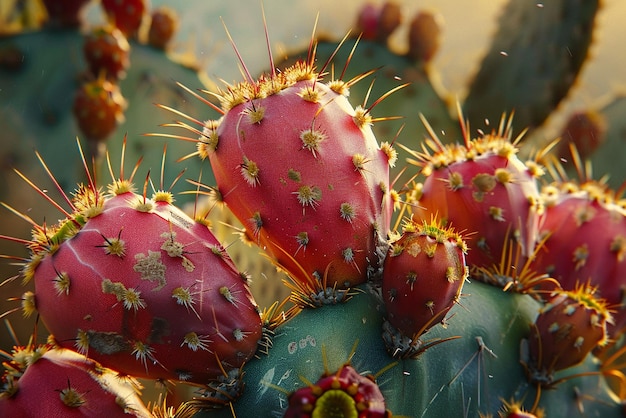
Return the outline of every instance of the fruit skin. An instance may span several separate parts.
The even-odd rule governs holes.
[[[96,79],[103,71],[106,78],[113,81],[124,78],[130,65],[130,45],[125,37],[120,30],[113,26],[104,26],[92,30],[86,37],[83,48],[83,52],[92,74]]]
[[[565,290],[574,290],[579,282],[588,282],[598,288],[598,296],[606,300],[613,310],[614,325],[609,328],[618,330],[626,324],[626,310],[623,304],[624,279],[626,272],[626,205],[609,187],[600,181],[588,180],[580,182],[567,180],[546,185],[541,191],[546,208],[541,220],[540,235],[546,239],[533,264],[536,271],[549,274],[556,279]]]
[[[523,367],[519,362],[520,342],[530,334],[530,327],[541,305],[528,295],[506,293],[495,287],[474,280],[465,284],[460,304],[453,307],[446,327],[435,326],[424,335],[434,340],[458,336],[462,338],[444,342],[427,350],[416,359],[392,359],[380,337],[384,311],[380,299],[364,286],[356,288],[353,298],[344,303],[305,310],[276,329],[269,355],[262,355],[246,364],[243,379],[245,386],[242,396],[232,404],[236,416],[282,416],[288,404],[288,393],[307,387],[321,377],[340,369],[347,361],[360,374],[373,374],[386,402],[386,408],[395,416],[424,417],[478,416],[478,412],[495,413],[502,406],[502,399],[521,399],[525,409],[529,411],[535,394],[535,388],[527,382]],[[569,380],[542,392],[539,407],[544,408],[547,417],[579,414],[576,392],[586,394],[581,401],[586,414],[613,417],[621,417],[621,407],[608,395],[604,377],[589,376]],[[584,363],[567,371],[566,375],[588,371],[597,371],[599,366],[591,355]],[[233,417],[230,406],[217,410],[204,410],[195,417]]]
[[[262,333],[259,313],[247,286],[247,277],[237,271],[225,250],[203,222],[196,222],[171,204],[171,195],[164,192],[155,194],[154,200],[133,193],[127,181],[117,181],[110,186],[109,195],[84,186],[78,189],[73,200],[74,213],[55,227],[34,227],[31,258],[22,271],[25,280],[33,280],[35,284],[35,304],[42,320],[60,346],[74,349],[124,374],[155,379],[180,380],[205,384],[222,376],[225,370],[237,369],[255,352]]]
[[[134,416],[147,418],[152,416],[139,398],[139,383],[131,377],[120,378],[115,371],[101,367],[98,363],[70,350],[40,346],[36,348],[27,348],[21,347],[14,350],[12,362],[5,364],[5,374],[3,378],[3,390],[0,394],[0,416],[14,418],[47,417],[123,417]]]
[[[152,11],[150,27],[148,33],[148,44],[159,49],[166,49],[166,47],[178,29],[179,23],[178,17],[174,9],[163,6]]]
[[[246,227],[249,240],[256,243],[299,283],[311,290],[336,286],[341,288],[364,282],[370,269],[378,269],[380,247],[385,245],[384,238],[389,230],[392,205],[389,182],[389,166],[396,158],[389,144],[379,146],[370,128],[371,118],[366,110],[360,107],[353,109],[347,99],[348,85],[342,81],[324,83],[308,64],[301,62],[277,74],[268,75],[257,82],[247,82],[234,86],[221,93],[222,108],[225,114],[219,121],[208,121],[199,143],[199,155],[210,160],[220,194],[228,207]]]
[[[488,269],[500,264],[505,241],[513,238],[521,250],[522,258],[520,266],[531,256],[538,241],[538,223],[542,208],[536,177],[543,175],[543,169],[533,161],[524,164],[517,156],[518,149],[511,135],[512,119],[503,117],[499,129],[470,140],[466,132],[463,137],[464,144],[445,145],[434,138],[426,144],[431,149],[414,155],[418,158],[413,162],[420,167],[425,180],[416,186],[414,197],[408,196],[414,204],[412,210],[415,219],[428,221],[431,217],[436,216],[463,233],[470,249],[466,259],[473,277],[482,278],[481,268]],[[493,283],[503,287],[508,283]]]
[[[102,141],[109,137],[119,124],[124,121],[124,110],[127,104],[117,84],[108,81],[102,77],[98,77],[97,79],[84,83],[78,90],[75,95],[72,110],[79,128],[85,138],[94,141]]]
[[[102,7],[108,18],[109,22],[119,28],[126,37],[131,38],[135,37],[145,15],[148,7],[148,0],[102,0],[101,3]]]
[[[612,323],[612,318],[607,308],[606,301],[598,298],[594,295],[597,289],[587,285],[578,285],[575,289],[570,291],[559,289],[555,290],[547,297],[544,305],[534,323],[528,341],[528,360],[523,359],[529,377],[532,381],[548,387],[553,381],[555,372],[580,364],[592,350],[604,347],[608,342],[607,324]]]
[[[462,238],[451,229],[447,229],[435,221],[419,223],[409,219],[404,225],[402,235],[392,243],[383,265],[382,282],[382,295],[387,312],[386,317],[391,327],[396,329],[402,336],[411,340],[410,346],[406,347],[399,341],[393,341],[394,330],[383,334],[390,353],[395,357],[418,355],[423,351],[421,337],[432,327],[443,321],[454,304],[458,302],[464,283],[468,276],[468,269],[465,261],[466,245]]]

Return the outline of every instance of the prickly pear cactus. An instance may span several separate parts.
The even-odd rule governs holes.
[[[530,4],[512,1],[505,18],[532,23],[510,33],[504,27],[493,47],[508,55],[541,54],[524,74],[551,87],[549,97],[524,103],[525,91],[512,90],[512,101],[522,108],[520,125],[506,115],[492,132],[479,131],[475,140],[465,115],[488,124],[509,112],[508,102],[490,92],[501,90],[499,78],[477,77],[473,86],[483,85],[497,116],[475,96],[482,90],[472,87],[466,101],[457,105],[459,122],[450,116],[447,99],[438,91],[430,62],[439,42],[439,25],[433,14],[418,13],[408,26],[408,53],[391,52],[389,38],[403,20],[398,5],[366,6],[356,20],[362,39],[348,35],[342,42],[312,42],[302,58],[276,65],[270,52],[268,72],[253,77],[235,46],[244,79],[196,93],[193,80],[175,88],[184,105],[156,99],[176,120],[150,136],[162,136],[186,157],[184,164],[211,165],[211,175],[194,177],[186,189],[197,198],[188,214],[177,208],[163,176],[158,182],[142,177],[138,163],[130,176],[114,175],[111,161],[128,159],[130,145],[91,148],[97,170],[108,169],[113,179],[105,192],[95,172],[83,169],[75,192],[53,174],[58,168],[44,162],[44,172],[62,200],[49,197],[47,188],[20,171],[18,177],[61,212],[62,221],[44,221],[15,204],[2,205],[33,229],[30,238],[3,232],[2,239],[29,249],[29,256],[4,256],[22,269],[6,282],[35,285],[9,301],[26,315],[38,313],[53,342],[118,373],[117,380],[132,376],[195,386],[179,407],[127,408],[125,412],[154,417],[296,417],[601,416],[622,417],[626,395],[622,302],[623,190],[612,191],[602,179],[592,188],[563,181],[565,168],[555,162],[550,146],[541,147],[525,164],[518,156],[524,137],[512,133],[534,127],[572,84],[588,48],[592,24],[598,3],[582,5],[559,1],[549,5],[531,5],[551,19],[531,18]],[[0,406],[24,398],[32,384],[17,352],[6,362]],[[256,281],[260,270],[290,297],[258,308],[249,287],[250,274],[240,273],[236,262],[247,263]],[[523,42],[536,36],[555,46],[566,37],[575,59],[570,62]],[[82,408],[82,394],[70,382],[57,393]],[[569,194],[550,200],[549,188],[582,197],[568,220]],[[227,228],[248,244],[219,241],[212,232]],[[285,276],[261,269],[254,252],[263,253]],[[153,145],[161,170],[169,173],[160,144]],[[556,181],[540,194],[544,167]],[[373,86],[366,78],[376,75],[376,61],[385,75]],[[138,16],[132,17],[127,36],[136,37]],[[544,63],[556,63],[551,74],[540,73]],[[593,247],[593,260],[575,247]],[[516,69],[497,65],[504,78]],[[593,228],[572,239],[585,222]],[[130,184],[136,178],[144,181],[136,193]],[[400,132],[398,116],[404,117],[408,126]],[[270,51],[270,23],[264,34]],[[223,225],[235,215],[237,226]],[[615,234],[594,234],[600,227]],[[190,96],[201,106],[187,105]],[[49,149],[37,155],[42,163]],[[126,113],[127,120],[144,116]],[[89,166],[83,154],[80,166]]]
[[[232,403],[236,416],[283,416],[290,405],[290,397],[297,396],[298,390],[316,389],[316,382],[323,376],[333,376],[347,363],[363,376],[372,376],[385,400],[385,408],[395,416],[426,417],[473,416],[497,412],[506,400],[525,401],[525,410],[531,410],[536,388],[526,380],[523,366],[519,361],[520,343],[531,335],[530,325],[538,314],[540,305],[528,295],[503,293],[501,289],[473,281],[464,286],[465,295],[453,309],[445,327],[436,326],[423,336],[434,341],[463,336],[428,349],[415,359],[394,359],[389,355],[381,337],[383,307],[379,299],[364,288],[354,289],[354,296],[344,304],[304,311],[276,330],[270,355],[254,359],[247,364],[244,379],[247,388],[240,399]],[[552,390],[543,391],[539,405],[548,417],[577,414],[581,404],[587,413],[618,417],[621,413],[610,397],[602,378],[590,376],[567,379]],[[584,371],[598,372],[598,366],[591,357],[583,364],[558,376],[562,377]],[[337,402],[351,412],[341,416],[358,416],[357,403],[343,394],[337,397]],[[232,412],[228,409],[200,413],[199,417],[232,417]],[[311,413],[297,416],[325,416],[323,407],[314,402]]]

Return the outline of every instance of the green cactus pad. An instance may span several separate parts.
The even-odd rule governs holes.
[[[427,417],[477,416],[479,412],[496,414],[505,399],[523,401],[529,410],[535,397],[535,389],[527,383],[520,360],[520,341],[529,333],[529,324],[537,314],[539,306],[530,296],[505,293],[500,289],[476,282],[466,284],[460,304],[452,309],[447,327],[437,326],[424,335],[424,339],[460,336],[461,338],[444,342],[429,349],[416,359],[395,361],[389,357],[381,339],[382,314],[380,305],[375,297],[362,290],[346,303],[303,312],[277,329],[271,354],[250,361],[245,368],[245,392],[233,405],[236,416],[281,416],[287,404],[287,394],[317,380],[326,371],[333,373],[348,361],[359,373],[374,375],[393,416]],[[581,404],[587,414],[607,417],[620,416],[620,407],[606,394],[606,383],[595,375],[565,381],[554,390],[543,390],[540,405],[549,416],[575,416]],[[559,377],[585,371],[595,371],[599,367],[590,357],[582,366],[564,371]],[[229,407],[219,410],[200,413],[198,417],[233,417]],[[585,394],[576,403],[576,393]]]
[[[474,127],[483,127],[485,118],[493,122],[498,120],[502,113],[514,111],[517,129],[533,128],[540,126],[564,97],[574,83],[586,57],[592,40],[594,21],[601,2],[595,1],[560,0],[540,3],[528,1],[510,1],[502,12],[499,22],[499,29],[469,89],[464,105],[464,112]]]

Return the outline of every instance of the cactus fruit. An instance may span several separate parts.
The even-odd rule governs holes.
[[[179,21],[177,14],[172,8],[162,6],[152,11],[150,25],[148,32],[148,44],[156,48],[165,49],[178,29]]]
[[[543,248],[539,251],[533,264],[536,271],[549,274],[557,280],[565,290],[574,290],[578,282],[588,282],[598,288],[598,293],[614,310],[615,329],[618,330],[626,324],[626,311],[623,305],[623,278],[626,273],[626,205],[623,198],[601,181],[595,181],[580,171],[581,178],[579,182],[565,178],[543,187],[542,194],[545,205],[545,212],[541,222],[540,235],[545,238]],[[573,156],[581,165],[577,155],[574,151]]]
[[[50,20],[49,24],[62,27],[76,27],[80,26],[82,13],[84,8],[90,0],[66,0],[62,1],[54,0],[42,0],[48,14]]]
[[[465,263],[466,244],[460,236],[451,229],[442,228],[436,221],[419,223],[409,219],[404,225],[402,235],[396,240],[391,242],[391,247],[383,264],[382,292],[387,314],[387,320],[384,325],[383,337],[390,353],[394,357],[410,357],[418,355],[433,344],[422,340],[422,335],[439,322],[444,322],[447,313],[458,300],[469,271]]]
[[[113,26],[106,26],[93,29],[86,37],[83,49],[85,59],[93,76],[98,77],[102,71],[109,80],[118,80],[124,78],[127,70],[130,65],[129,54],[130,56],[130,45],[125,37],[120,30]]]
[[[612,322],[612,318],[604,300],[596,298],[594,294],[597,289],[588,285],[578,285],[574,290],[568,291],[557,289],[550,294],[534,323],[527,343],[528,359],[521,359],[524,363],[531,382],[544,386],[549,387],[554,383],[554,376],[555,372],[575,366],[581,363],[593,349],[604,347],[608,342],[607,324]]]
[[[219,95],[224,115],[220,120],[207,122],[198,143],[198,155],[210,160],[220,194],[230,209],[246,227],[249,239],[261,247],[304,288],[314,293],[325,288],[345,288],[365,281],[369,271],[378,269],[380,249],[389,230],[392,202],[389,180],[389,166],[395,162],[395,152],[388,143],[379,146],[371,131],[371,108],[352,107],[346,98],[351,82],[332,80],[326,84],[313,69],[313,55],[309,62],[300,62],[281,71],[228,87]]]
[[[446,326],[432,327],[427,334],[432,340],[449,340],[423,352],[416,358],[393,359],[381,338],[384,310],[381,298],[362,285],[353,290],[351,298],[344,303],[313,309],[306,309],[274,330],[273,344],[267,355],[262,355],[249,361],[245,367],[243,395],[230,408],[208,409],[198,414],[198,418],[218,417],[283,416],[289,405],[289,395],[312,387],[320,378],[336,374],[347,362],[362,376],[372,375],[385,400],[385,406],[394,416],[427,417],[475,416],[497,412],[503,405],[503,400],[516,399],[521,408],[534,413],[543,408],[547,417],[579,414],[579,406],[590,416],[597,414],[609,417],[620,417],[621,410],[610,397],[604,377],[599,376],[599,366],[593,356],[588,356],[583,364],[556,374],[558,379],[565,378],[549,390],[541,391],[537,408],[532,408],[538,389],[527,381],[524,368],[520,361],[520,343],[531,334],[531,326],[538,314],[541,304],[529,295],[504,292],[500,289],[477,281],[465,283],[460,302],[452,307]],[[591,376],[579,376],[585,372],[592,372]],[[577,393],[585,394],[576,402]]]
[[[578,111],[571,115],[562,131],[561,140],[555,153],[561,162],[568,162],[574,164],[570,159],[570,148],[573,146],[579,154],[582,160],[586,161],[594,152],[604,142],[606,134],[606,121],[600,112],[592,109],[584,111]]]
[[[131,179],[124,179],[123,174],[108,186],[108,193],[104,193],[92,182],[79,186],[72,199],[66,199],[72,212],[64,212],[67,218],[55,226],[33,224],[33,238],[29,245],[32,255],[23,268],[24,280],[35,282],[35,306],[43,321],[60,346],[74,349],[107,366],[129,375],[168,380],[180,380],[205,384],[223,375],[226,370],[237,369],[255,352],[262,333],[260,317],[247,285],[247,275],[237,272],[225,250],[201,220],[195,221],[173,205],[171,193],[157,190],[151,200],[146,195],[147,179],[143,195],[134,194]]]
[[[373,40],[379,42],[385,43],[391,35],[401,23],[402,17],[400,6],[393,2],[387,2],[380,6],[369,3],[364,5],[358,15],[356,25],[356,30],[364,40]]]
[[[102,0],[101,5],[107,16],[109,22],[119,28],[126,37],[131,38],[135,37],[143,20],[147,10],[147,0]]]
[[[407,55],[410,58],[419,63],[427,63],[431,61],[439,49],[441,38],[440,34],[442,29],[442,17],[435,13],[427,11],[420,11],[413,19],[410,23],[408,38],[409,44]]]
[[[502,116],[498,129],[471,140],[465,128],[463,138],[464,144],[444,145],[433,132],[422,152],[413,151],[415,158],[412,162],[421,168],[421,173],[425,178],[424,182],[415,186],[416,191],[409,200],[416,199],[412,211],[416,219],[428,220],[431,216],[438,216],[457,230],[463,233],[471,250],[467,255],[467,263],[472,268],[471,275],[480,277],[478,269],[492,267],[501,261],[505,240],[509,237],[514,238],[520,247],[524,257],[529,257],[533,254],[537,237],[538,222],[541,206],[536,178],[544,170],[533,161],[525,165],[517,156],[519,138],[512,139],[512,119]],[[503,288],[508,283],[500,283]]]
[[[73,107],[73,112],[77,123],[81,131],[86,138],[92,141],[101,141],[109,137],[119,124],[124,121],[124,111],[127,105],[126,101],[122,95],[118,85],[107,80],[101,76],[94,80],[85,82],[77,91],[74,98]]]
[[[133,416],[147,418],[152,417],[139,397],[140,382],[131,377],[122,378],[112,370],[104,368],[94,361],[73,351],[47,345],[16,347],[11,354],[10,361],[4,363],[5,370],[0,391],[0,415],[4,417],[20,418],[41,417],[95,417],[99,416],[122,417]]]
[[[498,130],[471,140],[467,123],[452,127],[446,104],[429,81],[428,65],[390,51],[380,44],[398,24],[397,14],[381,11],[373,25],[391,28],[361,43],[363,52],[312,42],[305,60],[279,71],[270,56],[271,70],[255,81],[240,58],[245,80],[197,98],[210,106],[200,120],[182,106],[152,99],[186,120],[164,125],[187,129],[192,137],[162,134],[196,143],[193,154],[209,160],[217,178],[217,188],[206,178],[191,181],[197,189],[205,186],[241,219],[245,239],[260,246],[294,281],[288,285],[295,308],[277,302],[260,314],[248,291],[246,276],[237,272],[222,245],[210,234],[206,215],[195,221],[174,207],[169,192],[158,191],[148,199],[146,179],[142,193],[135,193],[122,172],[105,193],[97,188],[92,172],[71,198],[63,194],[67,184],[53,179],[54,188],[64,196],[61,222],[37,224],[36,218],[8,207],[35,229],[31,240],[1,236],[30,249],[30,258],[3,256],[23,264],[22,278],[30,278],[36,288],[10,301],[21,303],[24,314],[38,313],[58,344],[83,352],[121,373],[159,379],[187,380],[203,388],[174,415],[181,418],[199,407],[205,409],[197,416],[383,416],[440,417],[457,416],[600,416],[611,418],[623,415],[626,381],[620,356],[624,354],[623,338],[611,329],[605,293],[620,289],[620,277],[612,277],[595,291],[595,284],[570,292],[535,265],[561,230],[542,237],[538,232],[543,206],[535,182],[541,171],[539,156],[525,165],[515,156],[519,140],[514,138],[511,119],[503,118]],[[407,108],[434,112],[443,124],[430,117],[408,117],[413,127],[428,119],[445,132],[445,144],[461,139],[462,145],[444,145],[428,126],[403,131],[412,137],[405,144],[417,164],[397,168],[409,178],[405,203],[392,188],[389,169],[397,154],[389,144],[379,145],[368,124],[380,120],[369,113],[405,81],[414,82],[385,114],[409,116]],[[363,104],[353,109],[350,99],[380,57],[387,64],[375,88],[366,86]],[[577,9],[551,35],[551,40],[593,18]],[[392,205],[403,207],[397,218],[413,213],[401,236],[391,229]],[[352,77],[345,64],[338,81],[334,79],[336,59],[355,64],[371,51]],[[418,349],[406,352],[387,345],[385,339],[399,341],[401,336]],[[577,70],[575,65],[553,72],[565,78],[566,89]],[[589,33],[580,33],[573,54],[583,56]],[[547,22],[538,22],[519,37],[533,37]],[[546,15],[558,14],[569,1],[557,0]],[[125,81],[147,80],[132,73],[143,64],[136,60]],[[483,261],[471,258],[482,251],[477,242],[493,251]],[[466,278],[466,262],[485,283]],[[37,104],[59,96],[45,91],[37,95]],[[470,242],[466,257],[465,244],[452,228]],[[457,193],[466,197],[457,203],[449,199]],[[447,224],[436,223],[434,214],[447,219]],[[47,187],[36,188],[37,193],[47,197]],[[381,97],[368,108],[369,96]],[[417,143],[425,131],[428,137],[423,145]],[[396,134],[394,129],[378,138]]]

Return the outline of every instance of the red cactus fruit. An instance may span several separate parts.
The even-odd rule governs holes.
[[[130,64],[130,46],[126,38],[119,29],[113,26],[105,26],[94,29],[86,36],[83,51],[86,60],[93,76],[97,77],[103,72],[107,78],[114,81],[124,78],[127,70]]]
[[[379,7],[367,1],[361,8],[357,16],[356,29],[363,40],[375,40],[377,36],[379,18],[380,12]]]
[[[91,81],[85,83],[78,89],[74,98],[73,107],[73,113],[79,128],[86,138],[93,141],[101,141],[106,139],[124,119],[124,111],[126,107],[126,101],[123,97],[117,84],[110,82],[103,77],[99,77],[95,80]]]
[[[76,27],[80,25],[81,21],[81,16],[84,6],[91,0],[43,0],[44,5],[48,14],[50,21],[53,25],[58,25],[64,27]]]
[[[164,6],[162,6],[152,11],[151,21],[148,33],[148,44],[156,48],[164,49],[173,37],[177,30],[178,29],[179,21],[178,17],[174,9]]]
[[[460,236],[451,229],[444,228],[435,221],[429,223],[419,223],[411,220],[406,222],[401,237],[393,242],[384,263],[382,289],[387,315],[383,336],[391,354],[397,357],[411,357],[417,355],[430,346],[420,338],[433,326],[444,321],[446,315],[460,296],[463,284],[468,275],[465,260],[466,245]]]
[[[139,383],[134,379],[126,376],[122,378],[114,371],[104,368],[94,361],[73,351],[45,346],[35,347],[15,347],[11,360],[3,364],[5,369],[2,379],[2,388],[0,392],[0,416],[14,418],[47,417],[97,417],[102,416],[123,418],[129,416],[148,417],[152,416],[139,398]]]
[[[530,381],[545,386],[553,385],[554,373],[581,363],[594,348],[604,346],[608,341],[606,326],[612,321],[612,317],[607,308],[606,300],[594,296],[597,288],[587,285],[578,285],[572,290],[555,290],[549,296],[531,328],[531,334],[527,341],[528,354],[524,353],[523,360]]]
[[[33,238],[29,245],[32,255],[22,271],[25,280],[35,280],[34,302],[42,320],[60,346],[74,349],[107,366],[127,375],[169,380],[182,380],[205,384],[235,370],[255,353],[262,331],[260,315],[249,291],[246,275],[237,271],[227,253],[202,220],[195,221],[173,205],[170,192],[157,192],[152,199],[133,193],[130,180],[118,179],[108,186],[108,193],[104,193],[92,183],[80,186],[70,201],[72,213],[66,213],[66,219],[54,226],[34,224]]]
[[[391,417],[391,413],[386,410],[384,398],[378,386],[372,376],[362,376],[351,365],[344,365],[335,373],[324,376],[315,383],[292,393],[289,397],[289,405],[283,417],[288,418],[306,418],[342,416],[340,417],[384,418]]]
[[[589,180],[579,184],[573,181],[557,182],[543,188],[542,193],[546,208],[541,222],[540,235],[545,238],[545,242],[534,263],[535,269],[540,272],[545,272],[557,280],[565,290],[573,290],[579,281],[588,281],[599,289],[599,295],[615,308],[614,318],[616,329],[626,325],[626,310],[623,303],[626,284],[626,201],[620,200],[610,188],[601,182]]]
[[[350,83],[338,80],[324,84],[310,63],[299,62],[285,70],[232,86],[220,94],[223,116],[219,121],[207,121],[198,145],[198,155],[210,160],[221,197],[235,215],[247,227],[249,238],[263,249],[305,289],[304,295],[314,293],[319,289],[348,287],[365,281],[369,270],[378,268],[380,251],[389,228],[392,202],[389,184],[389,166],[394,162],[396,154],[389,144],[378,144],[371,130],[372,119],[367,108],[352,108],[346,97]]]
[[[426,178],[417,196],[418,200],[413,210],[416,219],[428,220],[433,216],[437,216],[463,233],[470,250],[467,255],[467,262],[471,269],[470,273],[480,279],[479,267],[488,268],[500,262],[504,245],[509,237],[514,237],[521,249],[521,265],[533,253],[537,237],[538,222],[541,206],[535,177],[544,171],[533,161],[525,164],[518,159],[516,145],[520,138],[511,141],[511,117],[507,121],[503,116],[498,130],[471,140],[464,125],[464,145],[445,145],[439,141],[431,128],[432,138],[426,143],[434,152],[426,150],[421,153],[413,152],[418,160],[412,162],[422,167],[421,172]],[[507,283],[494,283],[503,287]]]
[[[362,39],[382,42],[386,42],[389,37],[397,28],[401,24],[402,18],[401,8],[397,3],[390,1],[380,6],[375,5],[371,3],[366,3],[361,9],[357,17],[356,27]]]
[[[147,8],[147,0],[102,0],[101,3],[104,11],[110,23],[111,23],[118,27],[127,38],[131,38],[135,37],[145,15]]]

